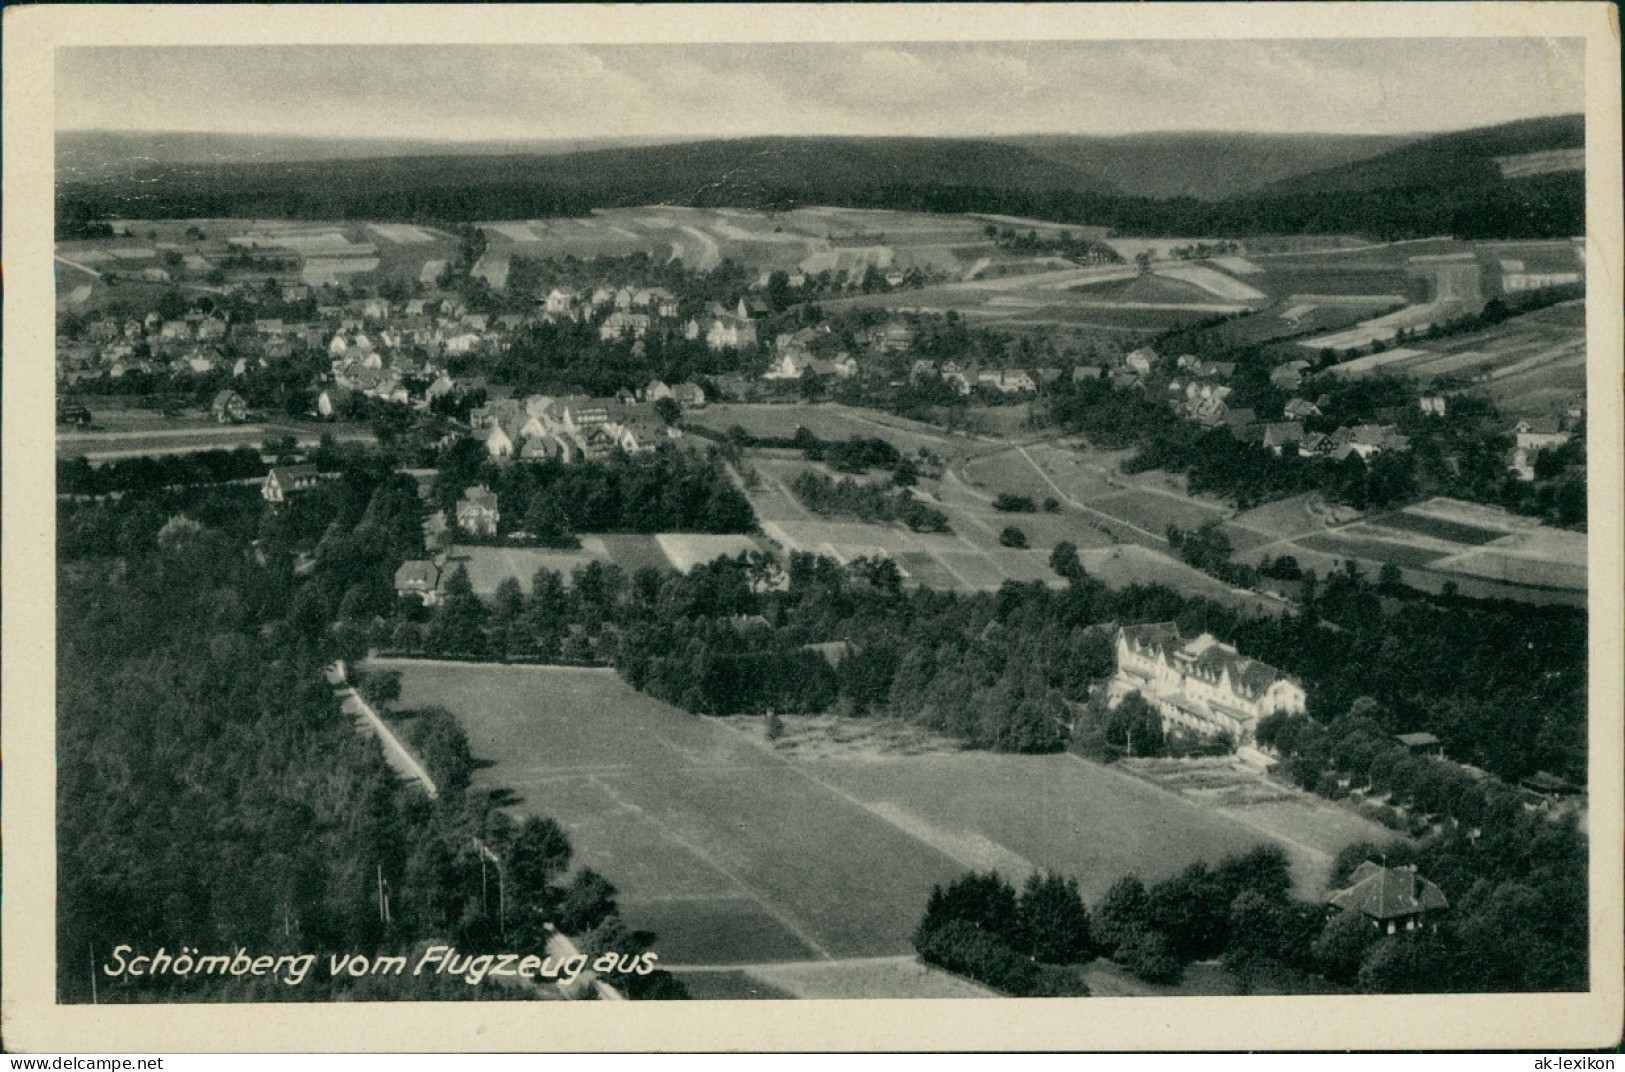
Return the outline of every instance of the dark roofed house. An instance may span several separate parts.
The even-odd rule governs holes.
[[[1263,430],[1262,444],[1279,456],[1285,447],[1295,447],[1304,440],[1304,430],[1301,422],[1277,422],[1266,425]]]
[[[1435,756],[1443,756],[1442,742],[1434,735],[1426,732],[1397,734],[1395,738],[1413,754],[1423,754]]]
[[[500,518],[497,496],[484,487],[470,487],[465,489],[464,496],[456,505],[456,519],[458,527],[471,534],[489,536],[496,535]]]
[[[441,570],[435,562],[430,560],[412,560],[403,563],[395,573],[394,584],[398,596],[402,598],[417,598],[426,606],[435,604],[438,600],[438,592]]]
[[[320,479],[317,467],[312,464],[274,466],[266,476],[262,489],[262,496],[266,501],[274,503],[284,502],[290,496],[316,487]]]
[[[1327,903],[1342,912],[1357,911],[1370,920],[1375,928],[1389,935],[1437,927],[1436,915],[1449,907],[1449,902],[1437,885],[1419,876],[1414,864],[1390,868],[1367,860],[1357,868],[1351,877],[1349,886],[1330,895]]]
[[[216,394],[211,405],[211,412],[218,423],[240,423],[247,418],[247,403],[235,390],[223,389]]]

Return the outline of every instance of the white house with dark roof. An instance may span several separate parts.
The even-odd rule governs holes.
[[[1115,704],[1135,692],[1159,711],[1165,729],[1178,728],[1206,735],[1229,733],[1238,745],[1251,740],[1258,721],[1271,713],[1304,713],[1307,693],[1294,677],[1245,655],[1205,633],[1187,642],[1172,622],[1121,627],[1116,640],[1117,672],[1108,684],[1108,702]]]
[[[490,536],[496,535],[500,518],[497,495],[483,487],[470,487],[465,489],[464,496],[456,505],[456,519],[458,527],[472,534]]]
[[[425,607],[438,603],[438,593],[441,574],[441,567],[433,560],[408,560],[397,569],[394,579],[394,586],[398,597],[405,598],[409,597],[418,599]]]

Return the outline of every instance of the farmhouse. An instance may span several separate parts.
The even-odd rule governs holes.
[[[1108,684],[1108,702],[1115,704],[1131,693],[1137,693],[1159,711],[1165,728],[1180,728],[1206,735],[1228,733],[1238,745],[1250,742],[1258,720],[1274,712],[1303,713],[1307,696],[1299,681],[1272,667],[1239,654],[1237,650],[1206,633],[1186,642],[1173,622],[1120,627],[1116,640],[1117,672]]]
[[[291,495],[308,490],[316,486],[320,478],[315,464],[297,465],[273,467],[266,476],[262,489],[262,498],[271,503],[284,502]]]
[[[1349,887],[1332,893],[1327,902],[1340,912],[1356,911],[1372,922],[1374,928],[1388,935],[1437,928],[1437,915],[1449,907],[1448,901],[1437,885],[1419,876],[1414,865],[1389,868],[1368,860],[1361,864],[1351,876]]]

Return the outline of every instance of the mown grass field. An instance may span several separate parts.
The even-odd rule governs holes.
[[[475,755],[491,763],[476,774],[476,785],[517,793],[516,813],[553,816],[569,831],[579,864],[594,867],[616,884],[628,921],[659,933],[657,949],[668,964],[751,964],[908,955],[912,933],[933,884],[948,881],[970,867],[996,865],[1016,880],[1027,866],[1075,875],[1091,900],[1127,871],[1154,882],[1199,859],[1212,861],[1270,839],[1270,834],[1112,770],[1065,755],[1031,757],[968,752],[917,755],[847,752],[836,758],[794,760],[770,749],[754,719],[723,722],[692,716],[633,691],[610,671],[380,661],[402,671],[402,707],[443,704],[463,721]]]

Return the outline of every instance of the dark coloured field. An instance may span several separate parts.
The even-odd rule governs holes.
[[[1342,535],[1320,534],[1299,539],[1297,544],[1311,549],[1349,558],[1357,558],[1392,564],[1403,567],[1423,567],[1446,556],[1444,552],[1401,544]]]
[[[1490,529],[1461,523],[1431,516],[1401,511],[1369,519],[1370,523],[1467,545],[1474,546],[1488,543],[1506,535],[1505,530]]]

